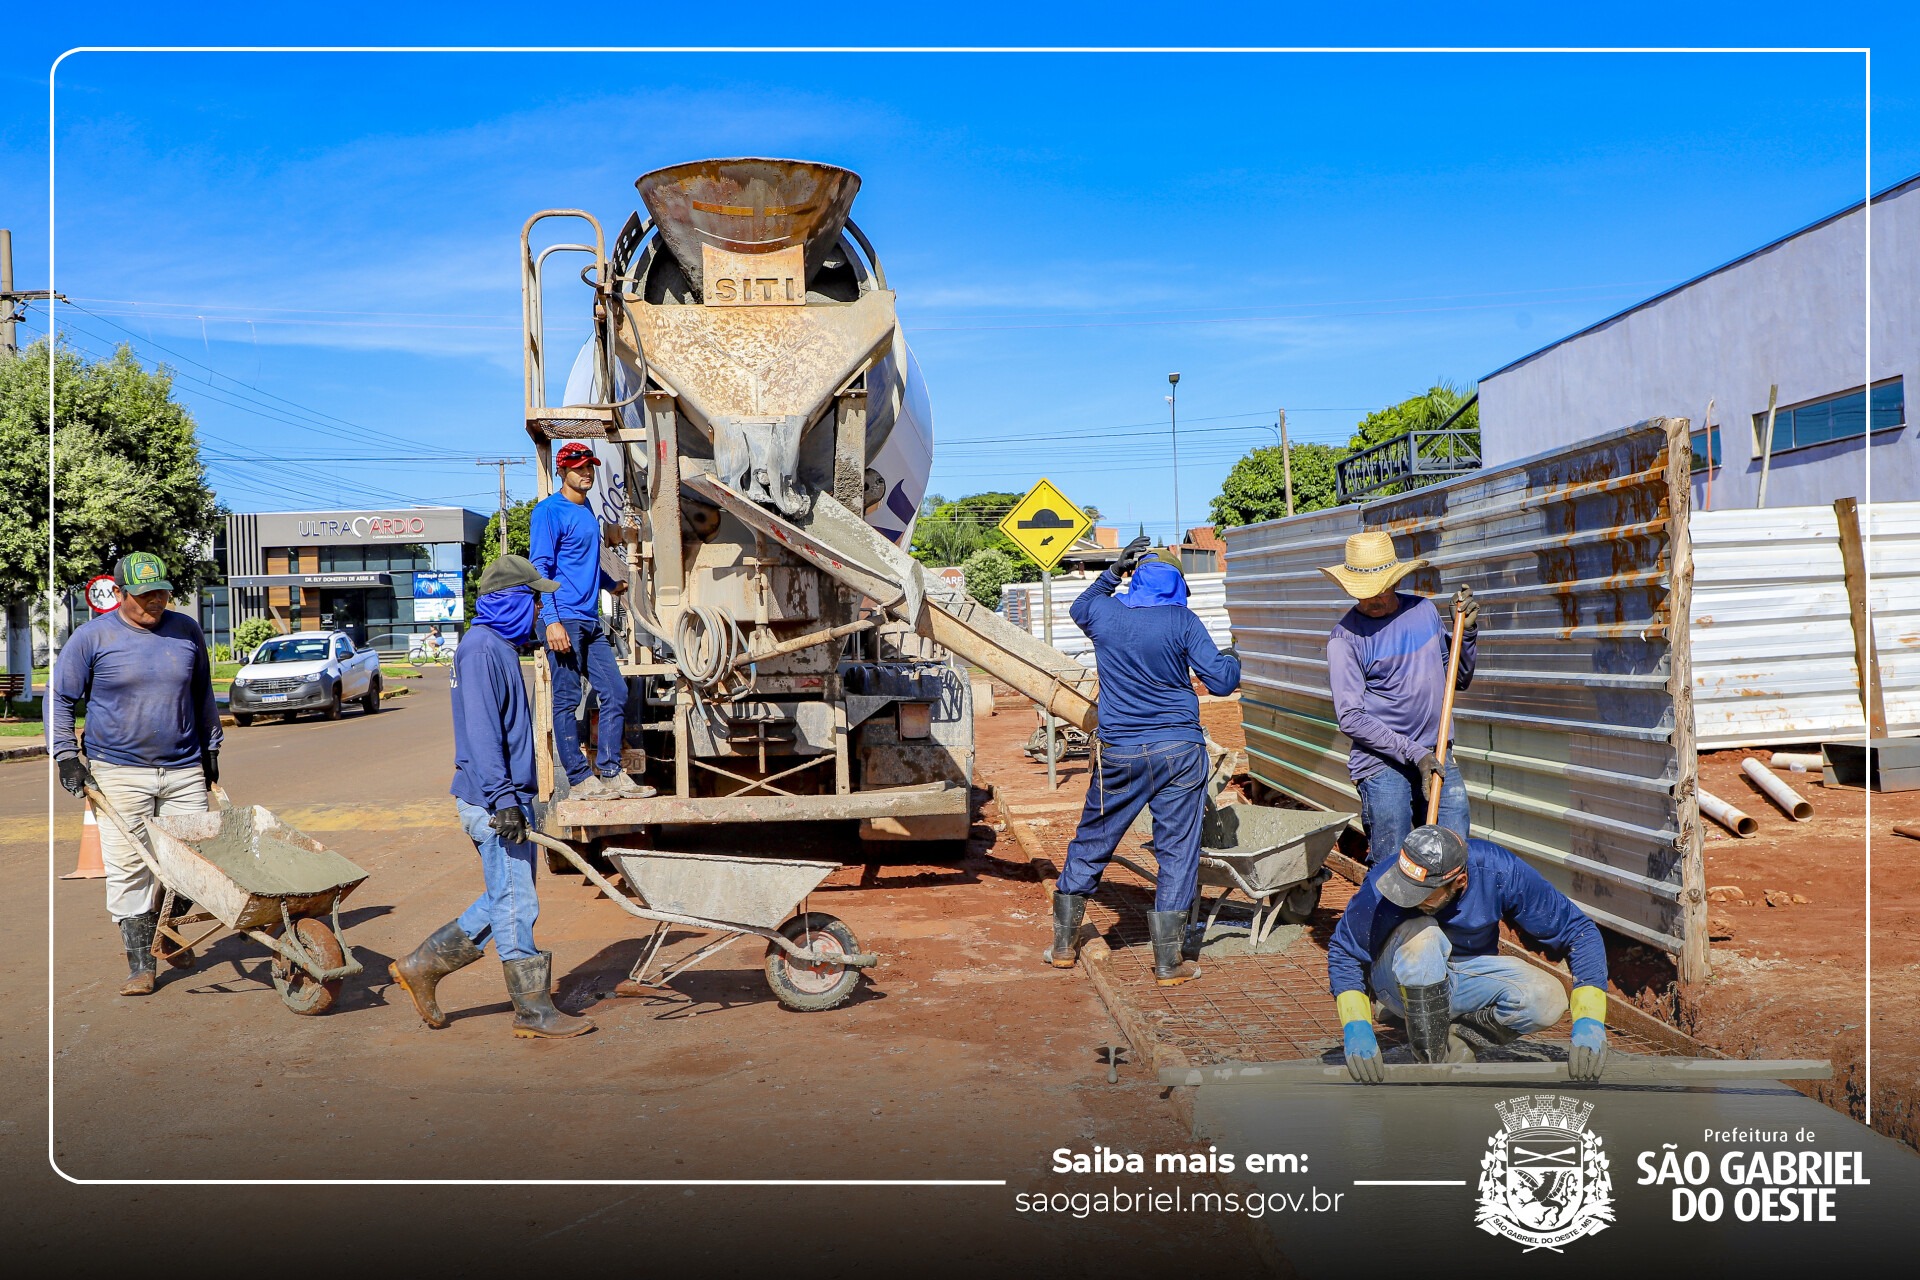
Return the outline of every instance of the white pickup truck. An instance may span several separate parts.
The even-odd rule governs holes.
[[[319,710],[327,719],[339,719],[346,703],[357,702],[368,715],[380,710],[381,680],[379,653],[372,649],[357,649],[347,633],[314,631],[289,634],[266,641],[253,651],[246,665],[232,679],[228,705],[237,726],[249,726],[257,715]]]

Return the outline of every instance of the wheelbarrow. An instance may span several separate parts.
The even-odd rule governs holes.
[[[87,786],[87,796],[136,851],[164,890],[152,948],[157,959],[184,970],[217,933],[246,934],[272,951],[271,978],[283,1002],[293,1013],[310,1016],[325,1013],[334,1003],[345,979],[363,970],[340,931],[339,904],[368,878],[365,870],[257,806],[235,808],[217,784],[209,792],[218,808],[208,813],[146,818],[146,840],[95,785]],[[207,926],[189,937],[191,926]]]
[[[1248,951],[1255,954],[1277,924],[1305,924],[1318,907],[1323,887],[1330,874],[1324,863],[1353,815],[1241,804],[1208,808],[1202,823],[1199,887],[1194,914],[1198,914],[1208,888],[1221,889],[1206,915],[1205,929],[1210,931],[1228,899],[1237,891],[1252,902]]]
[[[861,952],[852,931],[833,915],[808,911],[793,912],[838,865],[829,862],[609,847],[605,852],[640,898],[638,902],[623,893],[568,844],[538,831],[529,831],[530,841],[564,858],[624,911],[655,926],[623,986],[642,994],[674,995],[664,984],[748,934],[767,941],[764,965],[768,985],[781,1005],[800,1012],[824,1011],[842,1004],[857,987],[860,970],[878,965],[879,956]],[[721,934],[691,954],[663,967],[650,983],[647,977],[671,924]]]

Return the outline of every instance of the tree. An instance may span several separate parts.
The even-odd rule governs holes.
[[[997,525],[1024,495],[1018,493],[987,492],[940,503],[915,524],[912,552],[915,558],[932,567],[962,565],[975,551],[993,547],[1006,555],[1012,567],[1013,581],[1037,581],[1039,570],[1009,537],[1000,531]]]
[[[1278,445],[1254,449],[1235,464],[1211,504],[1210,517],[1216,528],[1226,528],[1280,518],[1286,514],[1284,470]],[[1289,444],[1296,514],[1337,506],[1334,465],[1346,452],[1327,444]]]
[[[1015,563],[1002,552],[993,548],[983,548],[970,555],[962,566],[966,589],[970,595],[989,609],[998,609],[1000,602],[1002,588],[1015,579]]]
[[[110,568],[118,558],[135,550],[155,553],[166,562],[176,594],[184,595],[214,580],[219,570],[208,556],[225,515],[206,481],[191,414],[172,398],[172,374],[164,365],[147,371],[124,344],[111,358],[91,363],[70,349],[42,339],[13,360],[0,362],[0,483],[9,500],[0,506],[0,598],[16,600],[75,585]],[[53,472],[53,582],[46,575],[49,519],[47,473],[50,434]],[[55,412],[50,431],[47,390],[51,362]]]
[[[234,629],[233,638],[236,658],[243,661],[261,644],[272,638],[277,633],[273,623],[270,619],[257,617],[244,620]]]
[[[1382,410],[1367,415],[1357,426],[1349,442],[1349,448],[1356,451],[1415,430],[1438,429],[1478,388],[1470,387],[1464,390],[1442,379],[1425,392]],[[1478,443],[1479,407],[1477,402],[1452,424],[1452,429],[1474,432],[1472,439],[1476,452]]]
[[[476,614],[478,579],[484,570],[500,553],[500,513],[496,510],[490,517],[481,538],[478,568],[465,574],[466,617],[470,622]],[[530,546],[530,521],[535,499],[530,498],[508,506],[508,544],[515,554],[526,555]]]

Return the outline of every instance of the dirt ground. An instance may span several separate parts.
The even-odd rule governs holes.
[[[1920,843],[1892,834],[1893,823],[1920,819],[1920,792],[1872,795],[1874,846],[1873,911],[1873,1107],[1866,1109],[1866,794],[1856,789],[1827,788],[1813,775],[1781,772],[1815,808],[1812,819],[1795,823],[1739,771],[1747,756],[1770,762],[1771,750],[1711,752],[1700,759],[1701,786],[1747,812],[1760,824],[1756,836],[1741,840],[1713,821],[1703,821],[1706,880],[1710,892],[1711,976],[1705,983],[1680,986],[1669,958],[1637,943],[1608,936],[1612,972],[1634,1002],[1715,1049],[1739,1058],[1831,1058],[1836,1079],[1804,1086],[1808,1093],[1897,1139],[1920,1148],[1920,878],[1913,875]],[[1222,746],[1244,747],[1236,701],[1203,703],[1203,723]],[[1781,750],[1818,752],[1818,745]]]
[[[1087,982],[1036,963],[1047,934],[1044,889],[983,821],[963,858],[920,863],[909,850],[869,860],[850,832],[827,832],[804,847],[847,863],[809,903],[844,918],[885,963],[842,1009],[807,1016],[783,1011],[765,988],[759,947],[740,944],[678,981],[683,1002],[624,1001],[605,996],[635,958],[640,927],[573,877],[543,876],[539,942],[555,951],[561,1006],[592,1013],[600,1031],[568,1043],[511,1040],[500,970],[492,955],[442,986],[453,1026],[430,1032],[388,982],[386,963],[460,910],[479,889],[478,867],[443,794],[451,752],[445,673],[431,672],[379,716],[230,730],[223,771],[237,801],[263,803],[372,873],[342,917],[365,968],[326,1017],[296,1018],[278,1002],[258,943],[230,938],[146,1001],[116,995],[125,968],[95,880],[48,883],[45,767],[0,765],[0,903],[6,903],[0,1022],[6,1068],[0,1151],[10,1193],[0,1205],[0,1228],[36,1268],[87,1274],[156,1240],[171,1253],[270,1257],[324,1239],[329,1262],[430,1262],[451,1243],[508,1263],[615,1261],[685,1264],[709,1275],[831,1258],[834,1271],[911,1266],[916,1274],[1172,1275],[1197,1255],[1241,1272],[1261,1270],[1243,1224],[1230,1218],[1017,1213],[1016,1194],[1057,1189],[1052,1150],[1184,1151],[1191,1142],[1147,1073],[1129,1066],[1109,1085],[1100,1049],[1122,1039]],[[569,1186],[220,1188],[79,1186],[64,1180],[165,1179],[987,1179],[994,1186]],[[79,830],[78,806],[55,796],[56,870],[71,868]],[[690,931],[669,943],[670,954],[697,946]]]

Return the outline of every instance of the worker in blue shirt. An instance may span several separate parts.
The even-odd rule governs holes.
[[[592,1021],[559,1013],[551,1001],[552,953],[536,948],[532,932],[539,913],[534,847],[527,839],[535,798],[532,716],[520,667],[520,650],[535,643],[537,592],[554,592],[559,584],[540,575],[526,558],[503,554],[481,576],[474,623],[456,650],[451,679],[455,761],[451,790],[463,829],[479,854],[485,890],[458,918],[442,926],[407,956],[390,964],[390,976],[411,998],[420,1017],[434,1030],[448,1025],[437,1003],[437,984],[449,974],[479,960],[490,938],[500,956],[514,1013],[512,1035],[527,1038],[567,1038],[595,1030]]]
[[[530,560],[542,576],[557,583],[540,607],[552,678],[553,728],[555,747],[569,783],[569,797],[579,799],[647,798],[656,792],[629,779],[622,766],[626,686],[600,615],[599,597],[602,589],[620,597],[628,588],[601,568],[601,524],[588,503],[601,461],[585,441],[568,441],[554,457],[559,490],[535,505],[530,519]],[[583,674],[597,694],[599,711],[597,763],[590,764],[580,744],[576,713],[581,701]]]
[[[1158,871],[1154,908],[1148,914],[1157,983],[1170,987],[1200,976],[1200,967],[1182,959],[1187,915],[1197,889],[1200,831],[1210,764],[1190,670],[1218,697],[1239,687],[1240,663],[1217,649],[1198,616],[1186,607],[1187,585],[1178,567],[1148,555],[1149,539],[1142,535],[1072,603],[1071,618],[1093,641],[1100,681],[1094,771],[1079,824],[1053,895],[1054,939],[1042,958],[1058,969],[1074,967],[1084,910],[1118,844],[1143,807],[1150,809]],[[1129,593],[1116,597],[1122,574],[1131,573]]]
[[[1474,1061],[1477,1049],[1494,1047],[1555,1024],[1570,1011],[1573,1017],[1569,1075],[1573,1080],[1597,1080],[1606,1055],[1607,958],[1598,928],[1577,906],[1510,850],[1486,840],[1468,840],[1440,825],[1424,825],[1409,832],[1396,857],[1374,867],[1353,897],[1332,934],[1328,954],[1329,981],[1343,1027],[1346,1063],[1355,1081],[1379,1084],[1384,1078],[1369,989],[1390,1014],[1403,1019],[1414,1057],[1425,1062]],[[1499,933],[1503,921],[1554,958],[1566,957],[1574,984],[1570,997],[1553,975],[1519,958],[1499,954]]]

